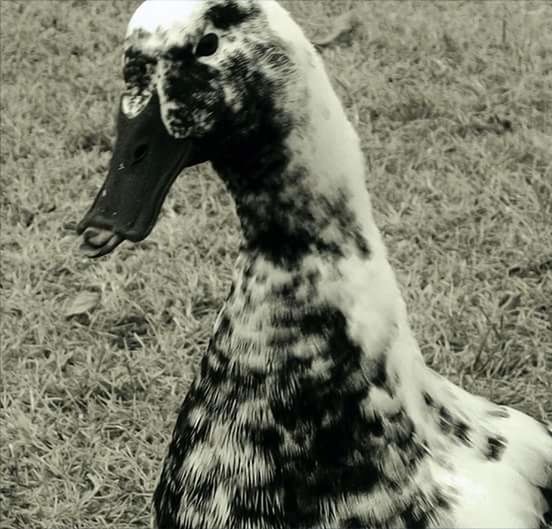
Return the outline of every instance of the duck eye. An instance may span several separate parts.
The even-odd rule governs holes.
[[[218,47],[218,43],[219,41],[218,36],[214,33],[208,33],[201,38],[196,48],[195,53],[197,57],[209,56],[215,53]]]

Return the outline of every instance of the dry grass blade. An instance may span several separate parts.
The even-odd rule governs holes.
[[[85,290],[86,291],[79,292],[71,301],[66,308],[64,314],[66,318],[70,318],[76,316],[90,313],[100,304],[101,296],[100,292]]]
[[[331,30],[326,36],[312,39],[313,44],[318,48],[322,48],[341,43],[350,44],[354,36],[355,31],[359,28],[362,22],[359,9],[355,8],[337,17],[334,22]]]

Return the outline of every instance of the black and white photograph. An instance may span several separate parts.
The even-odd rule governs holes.
[[[552,1],[541,0],[0,0],[0,529],[552,529]]]

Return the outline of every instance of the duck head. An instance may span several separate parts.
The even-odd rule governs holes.
[[[128,25],[123,56],[123,73],[126,87],[119,104],[115,144],[107,177],[91,207],[76,229],[85,239],[81,248],[91,257],[104,256],[125,240],[136,242],[145,239],[153,228],[165,198],[174,180],[184,168],[206,161],[230,168],[240,166],[239,172],[263,157],[263,145],[280,141],[290,131],[289,114],[283,111],[284,99],[289,96],[291,85],[299,79],[290,39],[306,40],[284,10],[273,0],[146,0],[135,12]],[[228,182],[230,187],[240,185],[235,182]]]

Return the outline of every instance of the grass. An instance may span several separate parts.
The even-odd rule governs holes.
[[[1,439],[0,529],[148,527],[150,498],[179,406],[208,338],[213,318],[228,289],[239,237],[233,206],[221,184],[206,165],[186,172],[176,183],[153,235],[140,245],[125,245],[112,256],[94,262],[81,257],[73,228],[88,207],[105,174],[113,135],[113,118],[121,83],[119,70],[122,35],[136,1],[1,1],[2,116],[1,169],[2,270],[0,431]],[[429,365],[470,390],[543,418],[552,419],[552,78],[552,6],[544,2],[476,2],[400,3],[387,1],[356,4],[364,20],[351,42],[327,48],[323,53],[331,76],[362,139],[369,169],[367,185],[409,308],[412,323]],[[335,15],[350,9],[352,2],[287,2],[310,37],[327,33]],[[66,319],[66,309],[81,292],[96,292],[101,300],[91,313]]]

